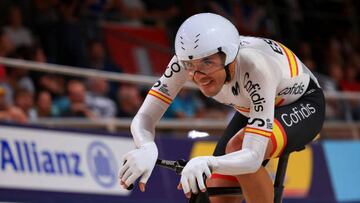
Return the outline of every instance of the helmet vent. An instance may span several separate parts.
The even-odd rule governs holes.
[[[193,42],[196,44],[199,40],[200,39],[197,39]],[[198,38],[200,35],[201,34],[198,34],[194,37]],[[197,44],[193,49],[195,49],[199,46]]]
[[[179,42],[183,45],[184,45],[184,42],[182,41]],[[181,37],[179,38],[183,40],[183,37],[182,36],[178,36]],[[186,49],[182,46],[180,47],[184,50]]]

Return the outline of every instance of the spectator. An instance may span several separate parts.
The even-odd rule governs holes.
[[[344,76],[344,72],[342,66],[340,64],[336,63],[331,63],[330,65],[329,63],[328,71],[328,75],[335,81],[337,88],[340,88],[340,85],[343,80]]]
[[[16,47],[23,46],[31,46],[33,43],[33,38],[29,29],[23,26],[22,17],[22,13],[19,7],[14,6],[10,8],[9,13],[9,25],[4,28],[5,33],[8,35],[11,41]]]
[[[354,65],[350,64],[348,64],[347,67],[344,72],[344,78],[340,83],[341,90],[346,91],[355,91],[360,92],[360,83],[357,79],[359,75],[359,72]]]
[[[61,109],[64,109],[60,106],[64,106],[61,103],[62,99],[65,95],[65,79],[62,77],[58,75],[52,74],[46,74],[41,76],[37,82],[38,82],[38,89],[41,90],[48,91],[51,95],[51,96],[54,100],[55,104]]]
[[[88,91],[88,94],[89,108],[93,111],[96,116],[96,117],[103,118],[114,118],[116,115],[116,111],[117,111],[115,102],[106,96],[107,93],[109,88],[107,81],[103,79],[99,78],[92,78],[88,80],[89,93]]]
[[[89,107],[89,106],[86,100],[86,90],[85,86],[81,81],[77,80],[72,80],[67,83],[67,88],[68,96],[67,94],[68,104],[67,108],[62,114],[62,116],[69,117],[83,117],[91,119],[95,119],[96,117]]]
[[[119,87],[117,97],[117,106],[118,110],[117,117],[133,117],[136,113],[140,107],[143,100],[143,99],[139,90],[137,86],[129,84],[124,84]]]
[[[234,14],[236,26],[240,29],[243,35],[268,36],[273,32],[271,25],[271,19],[267,17],[267,12],[264,6],[259,1],[249,0],[244,0],[242,1],[234,1],[232,6],[234,10],[233,12]]]
[[[340,82],[342,83],[340,85],[342,90],[345,91],[360,92],[360,82],[356,80],[359,74],[357,69],[356,68],[356,67],[351,64],[348,64],[348,65],[344,72],[344,80]],[[347,101],[350,106],[350,113],[352,117],[351,118],[355,120],[360,120],[360,98],[356,98],[358,99],[351,99],[347,100]]]
[[[342,47],[340,41],[335,38],[331,38],[333,39],[330,39],[327,49],[324,50],[325,54],[325,60],[326,60],[328,64],[325,64],[332,68],[333,70],[331,71],[337,71],[337,73],[328,73],[331,74],[336,74],[334,75],[333,75],[335,80],[337,80],[340,78],[336,78],[340,75],[337,75],[341,73],[338,73],[343,71],[340,71],[341,67],[334,67],[334,64],[341,65],[339,64],[344,64],[344,60],[342,56]]]
[[[25,113],[19,108],[15,106],[11,105],[9,105],[6,101],[6,93],[7,95],[6,89],[5,89],[2,87],[0,87],[0,121],[10,122],[25,123],[26,123],[28,119]]]
[[[144,24],[153,26],[166,28],[166,30],[171,39],[169,40],[173,41],[172,37],[175,35],[177,29],[180,25],[183,20],[184,20],[182,15],[183,11],[182,2],[178,0],[159,0],[155,1],[151,0],[142,0],[145,6],[146,13],[144,17]]]
[[[36,102],[36,106],[34,110],[34,119],[51,117],[55,117],[59,116],[59,110],[52,104],[52,100],[51,95],[49,92],[45,91],[40,91],[37,96]]]
[[[320,85],[325,91],[339,91],[338,86],[335,80],[327,75],[321,73],[317,71],[317,67],[314,61],[310,58],[304,58],[303,61],[304,65],[308,67],[316,77],[317,78]]]
[[[123,16],[122,24],[129,26],[143,26],[143,20],[147,13],[144,3],[140,0],[120,0],[121,11],[123,15],[122,18]]]
[[[29,119],[30,120],[34,120],[34,111],[33,107],[34,103],[33,93],[28,90],[29,89],[19,88],[21,89],[16,89],[14,95],[14,102],[15,106],[21,109],[26,115]]]
[[[6,57],[10,55],[15,49],[15,45],[14,45],[9,37],[9,36],[6,32],[1,29],[0,30],[0,57]]]
[[[28,71],[24,69],[14,68],[8,68],[7,71],[7,77],[5,81],[3,81],[3,84],[7,91],[6,97],[9,104],[13,104],[14,92],[14,90],[19,89],[27,89],[30,93],[35,93],[35,87],[31,77],[28,76]]]
[[[204,105],[201,100],[197,97],[196,93],[185,89],[182,89],[178,94],[169,107],[164,116],[167,118],[189,118],[202,117],[202,116],[205,112]]]
[[[102,41],[94,40],[90,40],[88,44],[88,59],[89,57],[88,67],[91,68],[99,70],[111,71],[116,72],[122,72],[120,68],[118,67],[113,63],[111,61],[109,57],[107,57],[106,53],[105,48],[101,42]]]
[[[351,103],[347,100],[336,99],[332,98],[334,99],[327,99],[326,103],[327,105],[326,116],[328,116],[327,119],[334,119],[339,120],[337,119],[346,120],[352,120]],[[329,75],[333,80],[336,85],[336,90],[339,91],[341,90],[341,82],[343,81],[344,75],[344,71],[341,65],[339,64],[333,63],[329,65],[328,69],[328,73]]]
[[[34,78],[36,89],[39,92],[43,90],[46,91],[51,94],[51,99],[52,97],[55,101],[56,100],[64,96],[65,92],[65,79],[62,75],[48,73],[32,72],[31,76]],[[27,48],[25,52],[27,52],[26,57],[23,57],[27,60],[31,60],[37,62],[44,63],[48,62],[48,60],[47,56],[44,52],[44,51],[41,46],[35,45]]]
[[[88,44],[88,59],[89,57],[88,63],[88,67],[91,68],[99,70],[115,72],[122,72],[121,68],[117,66],[111,61],[110,57],[107,56],[105,48],[101,41],[95,40],[90,40]],[[109,90],[107,93],[110,97],[114,98],[116,94],[118,84],[114,82],[108,82]]]
[[[320,85],[324,91],[333,93],[339,91],[339,86],[337,81],[327,75],[317,72],[317,67],[314,61],[310,58],[305,58],[303,61],[305,65],[309,68],[316,77],[317,78]],[[326,102],[326,109],[325,116],[327,120],[334,120],[343,119],[346,117],[346,113],[344,113],[347,106],[346,102],[340,101],[337,99],[327,99]],[[338,74],[340,78],[341,76],[341,71],[340,73],[336,73],[336,71],[331,71],[335,73],[332,74]],[[339,67],[335,67],[333,69],[335,70]],[[309,56],[311,55],[306,55]]]

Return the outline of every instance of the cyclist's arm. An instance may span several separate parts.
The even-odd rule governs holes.
[[[174,56],[171,60],[165,72],[161,78],[157,81],[148,93],[142,105],[132,121],[131,126],[131,132],[133,136],[136,147],[139,147],[146,143],[154,141],[155,131],[155,125],[161,118],[171,103],[186,81],[187,76],[185,71],[176,60],[178,59]]]
[[[241,150],[211,159],[213,162],[213,171],[219,173],[229,175],[237,175],[256,172],[259,169],[263,160],[272,130],[272,126],[274,117],[274,104],[276,89],[279,79],[278,72],[270,67],[272,63],[271,59],[267,60],[261,53],[250,51],[241,54],[240,64],[243,69],[243,85],[241,85],[245,94],[249,99],[251,104],[250,109],[249,120],[247,125],[244,130],[245,134]]]

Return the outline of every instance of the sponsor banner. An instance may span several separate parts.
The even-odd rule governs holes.
[[[326,141],[323,145],[327,164],[329,171],[331,180],[334,190],[337,202],[360,202],[360,174],[359,170],[360,166],[360,160],[359,156],[360,152],[360,141]]]
[[[129,138],[113,137],[100,135],[96,136],[90,134],[37,129],[6,126],[1,126],[0,131],[0,188],[67,192],[100,194],[123,195],[130,195],[129,191],[120,189],[117,179],[118,166],[122,163],[121,159],[124,154],[133,148],[133,141]]]
[[[63,202],[169,202],[186,202],[183,192],[175,188],[181,178],[172,171],[156,167],[147,183],[145,193],[140,192],[136,185],[133,191],[122,190],[117,184],[117,171],[123,155],[134,147],[131,137],[109,136],[99,134],[28,128],[0,125],[0,200],[4,201]],[[356,200],[356,181],[360,182],[358,178],[352,171],[360,167],[356,163],[355,157],[350,159],[355,163],[348,164],[346,160],[336,159],[332,153],[343,154],[336,151],[337,148],[326,143],[324,149],[321,143],[309,145],[304,151],[292,153],[290,157],[285,184],[284,201],[293,203],[306,202],[335,202],[335,196],[333,192],[333,186],[337,191],[337,199],[343,201],[352,199]],[[159,151],[159,158],[172,160],[183,159],[212,154],[217,141],[205,139],[181,139],[171,138],[167,135],[159,135],[156,141]],[[354,149],[360,146],[341,146],[349,157],[359,153]],[[276,160],[272,160],[268,165],[268,170],[271,176],[275,177]],[[332,177],[331,182],[326,161],[328,161],[331,176],[340,175],[342,177]],[[347,166],[349,170],[341,170],[340,166]],[[342,188],[338,188],[339,181],[343,181]],[[348,182],[351,175],[355,182]],[[326,154],[328,159],[325,159],[324,150]],[[337,162],[337,168],[333,166]],[[350,154],[351,149],[355,150]]]

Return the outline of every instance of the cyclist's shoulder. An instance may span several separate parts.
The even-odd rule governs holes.
[[[249,47],[241,49],[240,49],[237,56],[237,65],[238,63],[240,69],[246,72],[256,72],[260,71],[261,72],[265,72],[276,69],[277,68],[276,63],[274,58],[266,53],[261,49],[261,47]]]
[[[268,45],[265,40],[267,39],[263,38],[253,37],[248,37],[242,36],[240,39],[240,47],[238,53],[238,59],[246,60],[244,61],[247,62],[255,62],[260,59],[265,59],[273,57],[272,55],[268,53],[269,50]]]
[[[275,40],[267,38],[246,36],[241,36],[240,39],[239,46],[240,44],[239,53],[241,55],[245,55],[251,53],[256,53],[270,59],[277,58],[283,56],[283,50],[284,48],[288,49],[283,45],[279,42]]]

